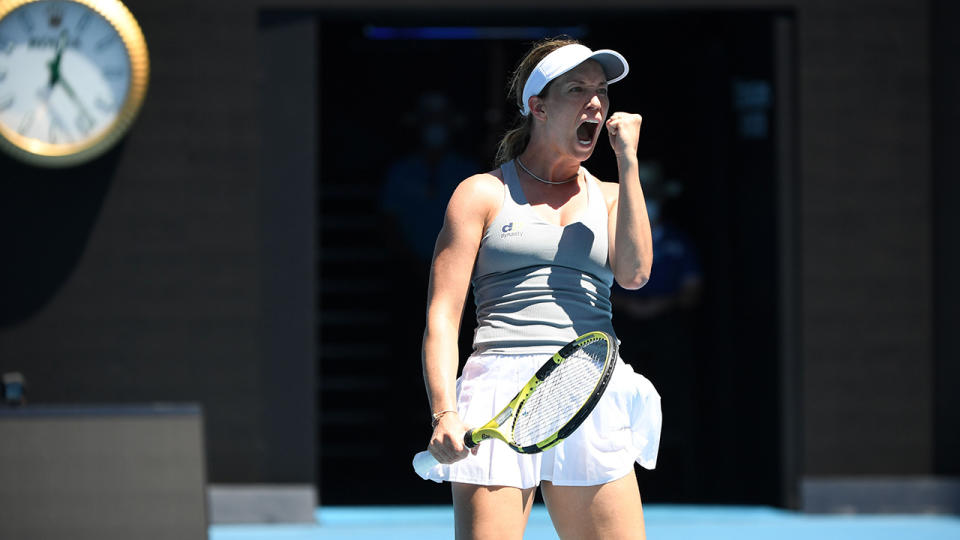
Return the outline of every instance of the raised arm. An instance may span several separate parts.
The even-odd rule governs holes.
[[[458,340],[461,320],[473,268],[485,226],[499,207],[500,201],[496,195],[498,187],[502,199],[502,182],[488,173],[468,178],[457,187],[448,204],[442,229],[437,239],[428,290],[426,324],[424,335],[422,360],[423,374],[431,410],[435,415],[444,411],[455,411],[440,415],[428,448],[441,463],[449,463],[466,457],[467,453],[462,441],[466,428],[458,417],[455,385],[459,363]]]
[[[625,289],[636,289],[641,287],[649,280],[652,264],[652,242],[650,225],[638,172],[637,147],[641,122],[641,115],[616,112],[606,122],[610,142],[616,155],[619,173],[619,185],[603,184],[609,211],[609,256],[615,279]]]

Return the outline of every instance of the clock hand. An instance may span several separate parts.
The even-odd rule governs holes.
[[[66,29],[60,33],[55,56],[49,64],[51,75],[49,86],[51,90],[59,83],[78,108],[83,119],[88,125],[92,126],[95,121],[93,116],[91,116],[80,100],[73,88],[61,74],[60,65],[62,59],[62,55],[67,45],[68,35]]]
[[[94,123],[94,117],[90,115],[68,82],[64,78],[60,77],[57,82],[63,87],[67,94],[80,110],[81,116],[85,117],[87,121],[89,121],[91,125]]]
[[[67,32],[65,30],[61,32],[54,58],[47,64],[50,69],[50,75],[49,86],[52,87],[60,80],[60,64],[63,52],[67,42]]]

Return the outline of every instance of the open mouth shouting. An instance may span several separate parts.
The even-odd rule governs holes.
[[[586,119],[577,127],[576,132],[578,143],[584,146],[589,146],[593,144],[600,126],[598,119]]]

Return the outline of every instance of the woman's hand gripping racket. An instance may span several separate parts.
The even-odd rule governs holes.
[[[598,331],[585,334],[562,348],[547,361],[501,412],[482,427],[467,431],[464,436],[464,444],[470,448],[491,437],[502,440],[518,453],[538,453],[553,447],[575,431],[595,407],[607,386],[617,361],[617,344],[610,335]],[[423,477],[438,462],[428,450],[414,456],[413,465],[416,473]]]

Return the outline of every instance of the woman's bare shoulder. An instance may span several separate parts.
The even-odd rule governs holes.
[[[503,199],[504,185],[500,169],[473,175],[463,180],[455,190],[448,207],[448,213],[453,212],[457,214],[471,214],[480,217],[487,223],[499,211]]]
[[[502,195],[503,187],[503,181],[500,169],[496,169],[483,173],[475,174],[463,180],[458,188],[468,191],[470,195],[479,196]]]

